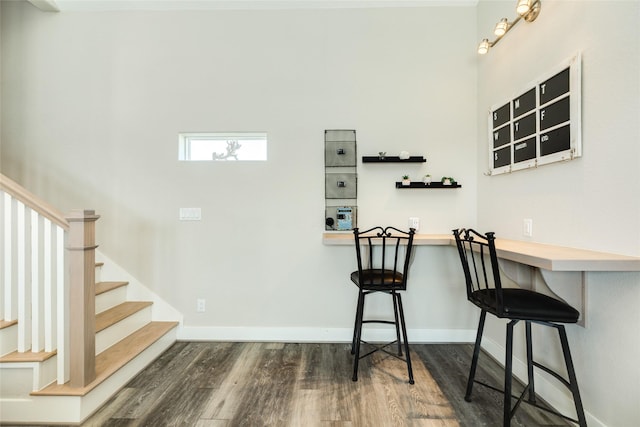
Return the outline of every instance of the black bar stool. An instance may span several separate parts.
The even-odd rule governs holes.
[[[360,232],[357,227],[354,231],[358,270],[351,273],[350,279],[358,286],[359,290],[351,352],[355,355],[352,380],[357,382],[359,360],[376,352],[381,351],[406,362],[410,385],[414,383],[403,308],[400,292],[406,290],[409,265],[410,265],[415,229],[405,232],[392,227],[383,228],[379,226]],[[364,314],[365,296],[377,292],[385,293],[392,296],[394,308],[394,320],[363,319]],[[362,340],[362,327],[364,323],[382,323],[395,325],[396,340],[382,345],[374,345]],[[361,342],[370,345],[374,349],[363,355],[360,354]],[[397,343],[397,354],[389,352],[386,348]],[[405,354],[403,358],[403,344]]]
[[[504,393],[503,410],[503,426],[509,426],[511,418],[522,401],[567,419],[584,427],[586,422],[564,324],[577,322],[579,315],[578,311],[564,302],[535,291],[517,288],[502,288],[495,245],[494,233],[481,234],[472,229],[453,230],[466,281],[467,299],[481,309],[481,313],[468,381],[465,399],[470,402],[474,382]],[[510,320],[507,325],[504,390],[499,389],[475,379],[476,372],[485,320],[487,313]],[[577,416],[576,420],[537,404],[534,385],[534,367],[547,372],[570,390],[574,400]],[[558,331],[568,376],[568,380],[548,367],[533,360],[531,323],[552,327]],[[520,320],[525,322],[528,382],[521,396],[512,396],[512,362],[513,328]],[[512,398],[517,398],[516,404],[512,406]],[[529,398],[523,400],[527,393]]]

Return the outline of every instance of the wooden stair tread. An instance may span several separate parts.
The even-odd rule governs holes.
[[[4,320],[0,320],[0,329],[3,329],[14,325],[17,324],[17,320],[8,320],[10,321]]]
[[[128,301],[106,310],[96,315],[96,333],[103,330],[112,325],[141,310],[152,305],[152,302],[145,301],[141,302],[135,301]]]
[[[95,286],[95,294],[98,295],[120,287],[128,285],[128,282],[124,281],[105,281],[103,282],[97,282]]]
[[[104,266],[104,262],[96,262],[95,265],[95,267],[100,267]]]
[[[146,325],[96,356],[96,379],[85,387],[73,388],[67,383],[61,385],[53,384],[39,391],[32,392],[31,395],[43,396],[47,395],[70,396],[84,396],[137,356],[172,329],[178,325],[178,322],[151,322]]]
[[[57,354],[57,351],[47,352],[33,352],[29,351],[25,352],[19,352],[15,351],[0,357],[0,363],[27,362],[42,362],[52,357]]]

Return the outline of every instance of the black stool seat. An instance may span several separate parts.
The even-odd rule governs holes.
[[[481,289],[472,293],[472,298],[484,309],[492,313],[495,313],[497,317],[523,320],[544,321],[567,323],[576,323],[579,317],[579,312],[574,308],[564,302],[543,294],[533,291],[525,289],[509,288],[502,288],[502,313],[497,303],[497,293],[495,289]]]
[[[413,240],[415,229],[405,232],[392,227],[385,228],[378,226],[361,232],[358,228],[354,229],[355,244],[358,270],[351,273],[350,278],[352,282],[358,286],[359,290],[351,352],[354,356],[354,363],[352,380],[357,382],[359,360],[370,355],[379,350],[398,358],[406,362],[410,385],[414,383],[403,308],[400,292],[406,290],[408,270],[411,259]],[[364,319],[365,296],[378,292],[392,295],[394,320],[372,319]],[[362,339],[362,328],[364,323],[378,323],[395,325],[396,340],[385,344],[375,345],[368,343]],[[375,348],[364,355],[360,354],[361,342],[369,345]],[[386,350],[387,347],[397,343],[397,355]],[[403,358],[403,345],[405,354]]]
[[[531,290],[516,288],[502,288],[501,279],[496,250],[494,233],[481,234],[471,229],[459,229],[453,231],[464,274],[467,294],[467,299],[481,309],[480,317],[467,385],[465,400],[471,401],[474,382],[482,385],[503,392],[503,427],[510,426],[511,419],[521,402],[525,402],[575,422],[581,427],[586,427],[586,420],[579,391],[564,324],[577,322],[579,315],[578,311],[565,302]],[[487,313],[510,320],[506,326],[505,365],[504,389],[499,390],[495,387],[475,379],[485,321]],[[570,418],[554,410],[538,405],[536,401],[534,378],[534,368],[539,368],[552,376],[569,389],[573,397],[577,419]],[[532,324],[555,328],[558,332],[568,378],[567,380],[557,372],[533,359]],[[526,345],[528,382],[521,396],[515,396],[517,402],[512,407],[512,358],[514,325],[524,320]],[[527,393],[528,399],[522,400]]]
[[[360,288],[371,290],[405,290],[404,287],[405,282],[403,274],[391,270],[383,269],[366,269],[361,272],[357,271],[351,272],[351,280]]]

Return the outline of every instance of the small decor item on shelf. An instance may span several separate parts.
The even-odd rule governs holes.
[[[411,182],[409,175],[403,175],[402,180],[402,185],[405,186],[410,186]]]
[[[377,154],[379,154],[379,158],[380,160],[384,160],[386,156],[386,152],[384,151],[382,151]]]
[[[441,182],[444,185],[455,185],[456,182],[454,178],[452,177],[442,177]]]
[[[410,153],[407,151],[401,151],[399,154],[399,159],[402,160],[408,160],[410,157]]]
[[[430,174],[428,174],[423,177],[423,183],[426,185],[430,185],[432,181],[432,178]]]

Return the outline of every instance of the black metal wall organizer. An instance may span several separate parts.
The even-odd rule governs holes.
[[[459,188],[463,187],[459,184],[455,183],[447,185],[443,184],[440,182],[433,182],[429,184],[426,184],[422,182],[411,182],[410,185],[403,185],[402,182],[395,182],[396,188],[403,189],[411,189],[415,188],[430,189],[448,189]]]
[[[411,156],[407,159],[402,159],[398,156],[383,156],[385,157],[377,156],[362,156],[362,162],[365,163],[423,163],[427,160],[422,156]]]

